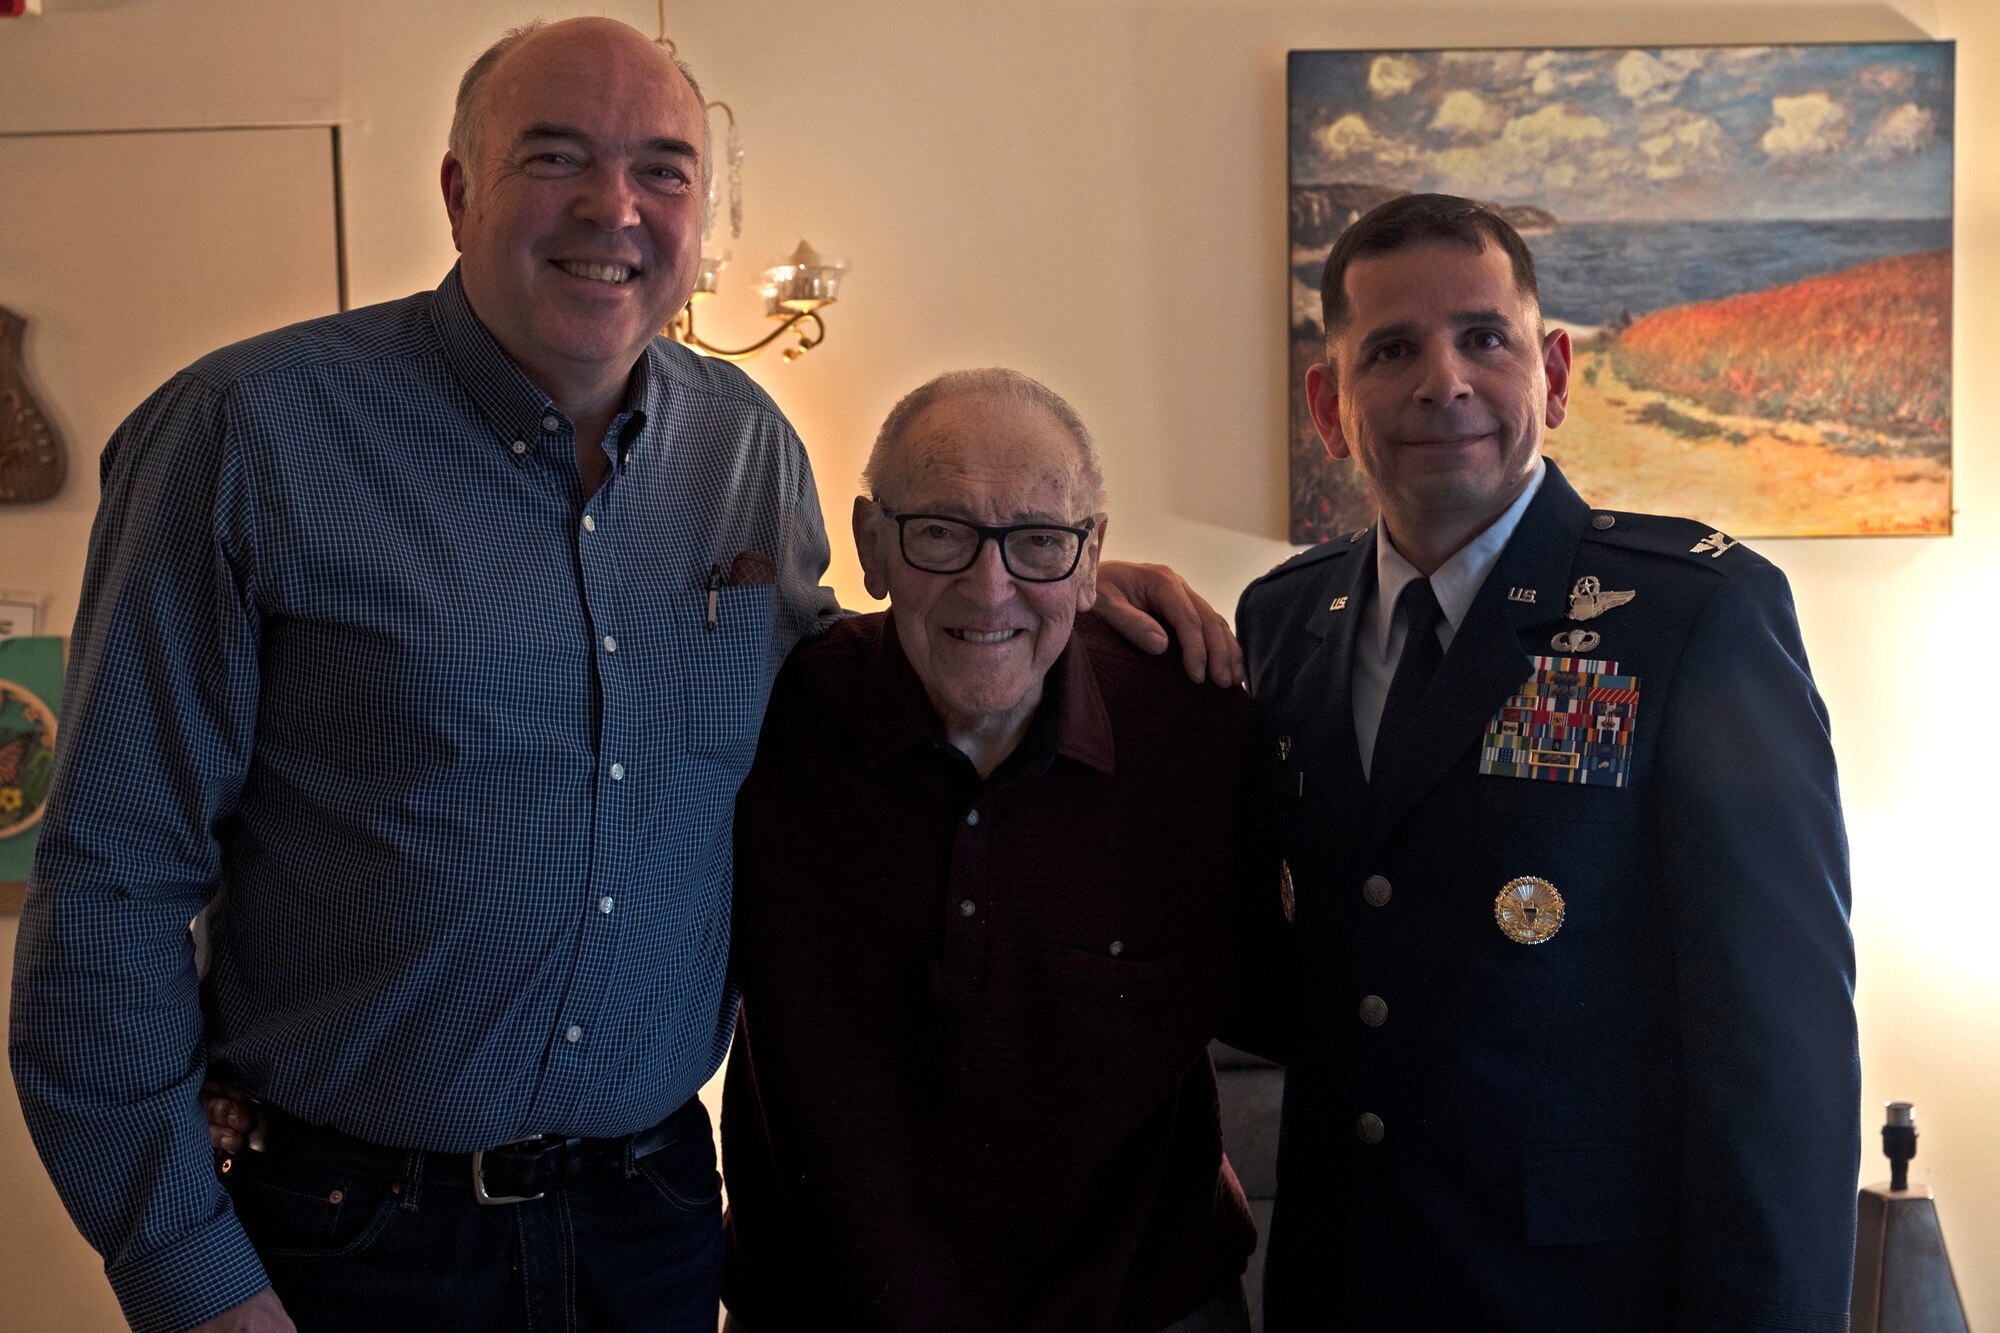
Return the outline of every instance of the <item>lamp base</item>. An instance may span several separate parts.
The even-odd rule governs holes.
[[[1866,1187],[1859,1193],[1856,1261],[1851,1309],[1851,1333],[1968,1333],[1968,1324],[1946,1251],[1930,1188],[1921,1185],[1896,1192],[1886,1184]]]

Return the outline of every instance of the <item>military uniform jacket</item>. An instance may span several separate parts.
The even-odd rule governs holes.
[[[1826,714],[1810,675],[1785,578],[1769,561],[1689,520],[1589,510],[1553,465],[1464,619],[1422,703],[1412,750],[1375,791],[1362,774],[1352,722],[1351,656],[1377,576],[1373,530],[1307,551],[1250,586],[1239,607],[1284,884],[1271,893],[1272,983],[1262,1043],[1288,1063],[1266,1293],[1267,1329],[1836,1330],[1847,1328],[1859,1131],[1847,857]],[[1559,929],[1536,944],[1509,938],[1495,912],[1504,885],[1541,879],[1563,903]],[[1549,706],[1592,714],[1580,731],[1548,725]]]

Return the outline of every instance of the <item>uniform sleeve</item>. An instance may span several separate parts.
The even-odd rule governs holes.
[[[1687,1330],[1843,1330],[1850,1296],[1859,1141],[1859,1069],[1854,1011],[1847,854],[1826,711],[1812,681],[1786,581],[1775,567],[1761,564],[1737,573],[1714,595],[1689,638],[1663,721],[1662,763],[1654,795],[1661,813],[1659,855],[1674,928],[1686,1097],[1679,1226],[1681,1327]]]
[[[92,532],[81,605],[72,643],[52,787],[19,930],[11,1007],[10,1062],[28,1126],[63,1202],[86,1239],[99,1251],[128,1321],[142,1333],[184,1329],[241,1302],[268,1283],[217,1179],[196,1093],[205,1069],[202,1010],[190,922],[212,898],[222,874],[216,831],[242,790],[259,696],[248,493],[232,462],[227,408],[207,386],[183,377],[154,394],[116,433],[103,454],[103,497]]]
[[[1298,1037],[1294,1015],[1301,1010],[1290,998],[1288,984],[1296,969],[1288,956],[1292,942],[1287,910],[1289,870],[1280,859],[1271,774],[1263,765],[1264,737],[1255,720],[1257,676],[1254,659],[1261,645],[1246,622],[1247,589],[1238,604],[1235,629],[1250,665],[1247,688],[1253,696],[1241,774],[1235,921],[1239,944],[1237,952],[1239,975],[1234,1004],[1219,1035],[1226,1044],[1282,1065],[1288,1062]]]

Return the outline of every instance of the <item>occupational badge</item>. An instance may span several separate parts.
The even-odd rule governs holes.
[[[1719,531],[1714,531],[1703,538],[1689,550],[1691,554],[1707,554],[1716,559],[1739,543]]]
[[[1599,577],[1587,575],[1578,579],[1570,594],[1568,614],[1571,619],[1580,621],[1592,619],[1612,609],[1632,601],[1636,595],[1636,590],[1616,591],[1603,591]]]
[[[1293,878],[1287,862],[1280,861],[1279,887],[1281,906],[1286,923],[1290,923],[1294,920],[1296,907],[1295,888]]]
[[[1618,662],[1564,655],[1531,657],[1533,674],[1509,696],[1485,726],[1477,770],[1479,774],[1597,786],[1624,787],[1628,780],[1640,683],[1638,677],[1621,674]]]
[[[1545,942],[1557,933],[1564,919],[1565,905],[1563,898],[1549,881],[1536,876],[1521,876],[1509,881],[1501,890],[1495,901],[1495,919],[1502,933],[1517,943],[1532,945]]]
[[[1573,629],[1553,636],[1551,646],[1556,652],[1568,656],[1577,656],[1591,651],[1598,647],[1601,642],[1601,635],[1593,630]]]

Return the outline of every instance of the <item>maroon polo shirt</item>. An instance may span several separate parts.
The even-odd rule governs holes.
[[[794,651],[774,687],[755,764],[738,798],[734,956],[744,1004],[724,1089],[723,1158],[730,1199],[724,1301],[751,1329],[1046,1330],[1153,1333],[1214,1296],[1243,1270],[1255,1236],[1241,1189],[1221,1150],[1215,1081],[1205,1047],[1231,999],[1247,696],[1187,681],[1177,655],[1149,658],[1086,615],[1047,680],[1042,705],[1017,751],[986,780],[949,744],[886,613],[847,619]]]

